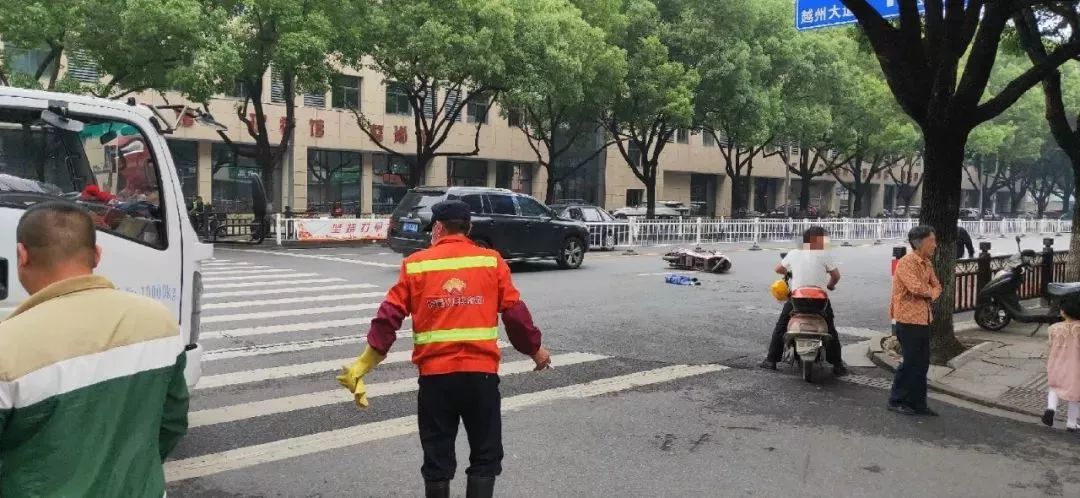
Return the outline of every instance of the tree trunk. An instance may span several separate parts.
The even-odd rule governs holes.
[[[811,183],[811,177],[805,176],[801,178],[800,185],[800,193],[799,197],[800,203],[799,213],[801,218],[807,218],[809,214],[810,193]]]
[[[416,188],[426,183],[426,174],[428,166],[433,159],[433,157],[429,155],[422,156],[417,156],[415,160],[409,165],[409,176],[406,186],[410,189]]]
[[[1069,257],[1066,264],[1065,281],[1070,282],[1080,282],[1080,225],[1076,221],[1077,217],[1080,216],[1080,202],[1074,202],[1072,209],[1072,224],[1070,242]],[[1080,193],[1080,155],[1078,155],[1076,160],[1072,160],[1072,169],[1078,174],[1074,174],[1073,188],[1073,192]]]
[[[549,205],[555,201],[555,193],[558,182],[555,178],[551,171],[551,167],[548,167],[548,174],[546,179],[545,198],[545,203]]]
[[[746,181],[746,177],[741,175],[731,177],[732,187],[732,199],[731,203],[732,207],[732,213],[738,212],[741,209],[749,209],[747,198],[747,190],[745,187]]]
[[[933,305],[933,322],[931,326],[931,360],[937,364],[942,364],[965,350],[955,336],[953,311],[955,307],[955,269],[956,255],[953,249],[956,238],[962,188],[963,159],[968,133],[956,133],[946,126],[941,129],[925,129],[925,177],[921,207],[920,223],[934,228],[937,235],[937,249],[933,262],[934,269],[942,286],[942,295]]]
[[[646,166],[647,169],[645,186],[646,188],[646,219],[655,219],[656,189],[656,164]]]

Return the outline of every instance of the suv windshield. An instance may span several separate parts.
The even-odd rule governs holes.
[[[72,117],[84,123],[81,131],[62,129],[45,123],[41,118],[41,110],[0,109],[0,206],[23,209],[44,201],[63,199],[75,202],[87,209],[94,219],[99,229],[153,246],[163,247],[164,243],[158,171],[148,141],[134,126],[123,122],[89,119],[78,116]]]

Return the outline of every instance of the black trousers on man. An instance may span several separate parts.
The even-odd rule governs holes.
[[[424,457],[421,473],[425,481],[448,481],[454,477],[456,468],[455,442],[460,422],[464,424],[470,447],[470,465],[466,471],[467,475],[479,477],[495,477],[500,474],[503,451],[501,440],[501,396],[499,390],[499,378],[496,374],[478,373],[455,373],[442,375],[420,376],[419,381],[418,404],[418,425]]]
[[[784,345],[784,339],[793,310],[793,305],[789,299],[785,304],[773,332],[768,351],[767,361],[778,362],[782,360]],[[826,345],[826,361],[834,365],[840,365],[842,358],[842,352],[837,330],[835,326],[835,319],[833,309],[830,301],[825,311],[825,318],[829,333],[832,338]]]
[[[916,325],[897,323],[893,328],[902,350],[903,363],[896,370],[890,397],[889,404],[893,406],[906,406],[917,411],[927,409],[927,375],[930,364],[930,327],[926,325]]]

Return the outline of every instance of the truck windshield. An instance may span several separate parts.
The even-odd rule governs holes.
[[[159,175],[148,141],[134,126],[120,121],[97,120],[74,116],[84,124],[81,131],[66,130],[44,123],[38,110],[0,109],[0,208],[24,209],[40,202],[62,199],[77,203],[88,210],[99,229],[152,246],[163,247],[165,243],[161,209]]]

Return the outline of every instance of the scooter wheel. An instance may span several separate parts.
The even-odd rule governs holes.
[[[801,361],[802,367],[802,375],[805,382],[812,383],[813,381],[813,362],[805,361]]]
[[[989,331],[998,331],[1004,328],[1011,323],[1011,318],[1000,306],[992,302],[979,304],[975,309],[974,316],[975,322],[982,328]]]

